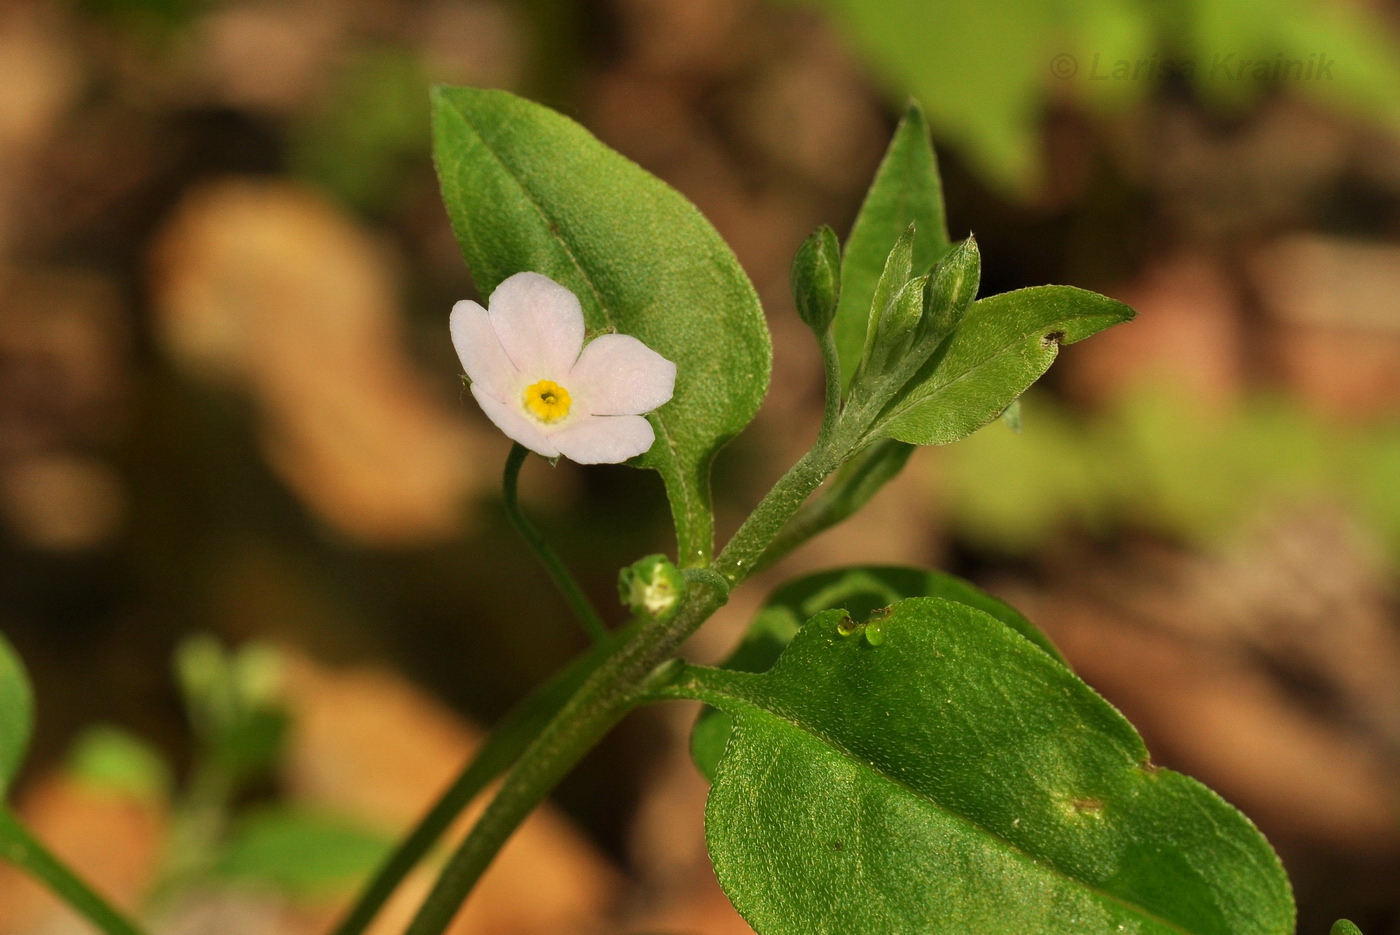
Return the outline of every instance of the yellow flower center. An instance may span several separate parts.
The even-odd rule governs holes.
[[[536,418],[545,423],[557,422],[568,415],[572,403],[567,389],[548,379],[538,381],[527,388],[524,393],[525,406]]]

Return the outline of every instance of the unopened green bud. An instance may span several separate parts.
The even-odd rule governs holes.
[[[909,348],[914,331],[923,317],[927,276],[920,276],[908,281],[887,306],[877,326],[870,357],[872,370],[877,373],[887,365],[899,360]]]
[[[834,230],[824,225],[803,242],[794,259],[791,274],[792,287],[799,316],[818,335],[824,334],[831,326],[837,311],[840,293],[840,248]]]
[[[864,356],[867,357],[877,335],[879,323],[884,317],[887,308],[897,297],[912,275],[913,267],[913,249],[916,231],[915,225],[911,223],[897,241],[888,256],[874,290],[869,317]]]
[[[920,330],[920,343],[928,342],[932,345],[940,342],[957,328],[967,308],[975,297],[980,283],[980,254],[974,237],[970,236],[954,247],[935,267],[928,280],[925,307],[925,317]]]
[[[619,595],[622,603],[634,613],[658,620],[667,619],[677,611],[686,588],[686,583],[682,573],[665,555],[657,554],[644,557],[619,572]]]

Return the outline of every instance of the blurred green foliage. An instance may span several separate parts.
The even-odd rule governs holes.
[[[158,801],[167,801],[173,787],[171,773],[158,752],[136,737],[112,725],[94,725],[80,735],[69,754],[67,772],[89,788],[121,796]]]
[[[335,890],[350,887],[379,863],[389,850],[391,840],[335,815],[284,808],[258,810],[242,818],[236,825],[216,869],[219,875],[244,885],[267,888],[298,898],[313,898]]]
[[[1163,82],[1177,77],[1211,105],[1238,111],[1281,87],[1394,130],[1400,130],[1400,63],[1395,38],[1380,19],[1359,5],[1305,0],[1011,0],[991,8],[971,0],[820,0],[890,88],[923,100],[935,131],[965,149],[971,161],[992,182],[1008,190],[1026,190],[1039,173],[1039,123],[1050,99],[1068,97],[1101,114],[1116,114],[1141,105]],[[1336,63],[1308,78],[1278,78],[1277,62],[1316,60],[1320,58]]]
[[[949,508],[960,535],[982,547],[1013,553],[1031,553],[1068,528],[1105,536],[1128,526],[1207,548],[1218,546],[1273,506],[1309,500],[1339,504],[1349,509],[1400,560],[1400,489],[1393,480],[1400,475],[1400,424],[1345,428],[1308,413],[1298,403],[1276,398],[1256,398],[1233,410],[1210,405],[1163,385],[1143,386],[1097,417],[1076,416],[1043,395],[1025,398],[1022,433],[1016,435],[1004,424],[994,425],[949,450],[943,463]]]
[[[158,39],[186,26],[210,5],[204,0],[78,0],[76,7],[83,13],[98,19],[109,21],[135,33]]]
[[[401,202],[407,185],[414,183],[413,163],[428,167],[430,127],[427,101],[429,82],[418,56],[406,50],[381,49],[361,52],[350,57],[334,77],[322,106],[293,129],[289,159],[292,173],[318,185],[342,203],[371,214],[382,214]]]

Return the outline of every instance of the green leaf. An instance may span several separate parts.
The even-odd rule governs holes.
[[[0,804],[6,795],[22,764],[32,734],[34,711],[32,690],[22,663],[10,643],[0,633]]]
[[[761,673],[771,668],[801,628],[802,621],[826,610],[843,609],[857,622],[864,623],[875,611],[911,597],[937,597],[967,605],[987,613],[1020,634],[1064,666],[1069,664],[1045,635],[1014,608],[961,579],[937,572],[902,566],[855,566],[816,573],[792,580],[774,592],[755,619],[738,648],[720,665],[726,670]],[[710,707],[701,714],[692,733],[691,752],[698,769],[711,781],[729,735],[730,715]]]
[[[949,248],[940,177],[927,126],[919,106],[911,101],[896,131],[845,244],[841,275],[841,296],[834,328],[844,385],[848,387],[862,357],[876,289],[890,253],[911,223],[916,226],[912,268],[915,273],[926,273]]]
[[[760,935],[931,933],[1082,935],[1134,932],[1140,935],[1287,935],[1295,917],[1288,881],[1274,852],[1249,821],[1202,784],[1154,765],[1130,723],[1070,671],[996,619],[964,604],[926,597],[899,602],[879,623],[879,639],[850,626],[843,611],[826,611],[809,621],[771,671],[755,674],[692,667],[670,686],[669,695],[695,698],[726,710],[736,721],[712,786],[707,811],[707,838],[717,877],[738,910]]]
[[[1362,935],[1360,929],[1353,923],[1346,919],[1339,919],[1332,927],[1330,931],[1330,935]]]
[[[311,897],[349,885],[372,870],[387,855],[391,842],[386,837],[336,816],[298,810],[274,809],[254,813],[240,822],[218,864],[217,872],[225,878],[268,887],[294,897]]]
[[[1054,42],[1067,23],[1063,4],[1052,10],[1048,0],[1008,0],[990,17],[984,5],[964,2],[931,4],[923,0],[887,0],[878,4],[856,0],[821,0],[893,94],[912,94],[925,102],[941,140],[948,137],[966,151],[971,165],[1006,191],[1024,191],[1036,174],[1043,93],[1051,57],[1059,51]]]
[[[549,276],[578,294],[590,331],[617,331],[633,335],[679,366],[674,398],[650,416],[658,441],[637,463],[658,470],[666,485],[676,523],[681,566],[706,564],[712,549],[713,526],[709,485],[710,465],[717,451],[752,419],[766,390],[771,360],[769,336],[756,293],[728,246],[692,204],[670,187],[601,143],[578,124],[557,113],[504,92],[440,87],[434,93],[435,154],[443,196],[461,248],[483,295],[515,271],[532,270]]]
[[[1135,316],[1128,305],[1091,292],[1069,286],[1043,286],[1023,289],[980,300],[970,306],[944,353],[936,354],[906,390],[890,406],[873,432],[873,437],[892,437],[912,444],[939,445],[955,442],[995,419],[1052,364],[1061,345],[1073,343]]]
[[[141,799],[161,801],[167,800],[172,784],[170,770],[157,751],[129,733],[110,725],[99,725],[86,729],[74,745],[69,755],[67,771],[85,785],[98,790]]]

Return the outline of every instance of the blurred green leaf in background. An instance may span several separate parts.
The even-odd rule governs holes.
[[[1164,384],[1144,385],[1098,416],[1074,416],[1044,395],[1027,398],[1022,434],[994,425],[947,452],[942,465],[950,509],[959,534],[987,549],[1027,555],[1068,529],[1106,536],[1127,526],[1205,548],[1217,547],[1266,512],[1292,503],[1325,501],[1345,505],[1400,562],[1400,439],[1400,430],[1387,423],[1346,428],[1326,423],[1285,398],[1258,397],[1233,410],[1209,404]]]
[[[924,102],[934,133],[962,148],[971,165],[1003,190],[1024,192],[1036,186],[1041,172],[1039,126],[1051,101],[1067,98],[1100,115],[1119,115],[1145,102],[1162,84],[1176,80],[1191,86],[1204,102],[1234,112],[1281,88],[1393,131],[1400,130],[1400,61],[1393,36],[1379,17],[1358,5],[1325,3],[1321,0],[1168,0],[1011,0],[994,8],[967,0],[819,0],[893,93],[914,95]]]

